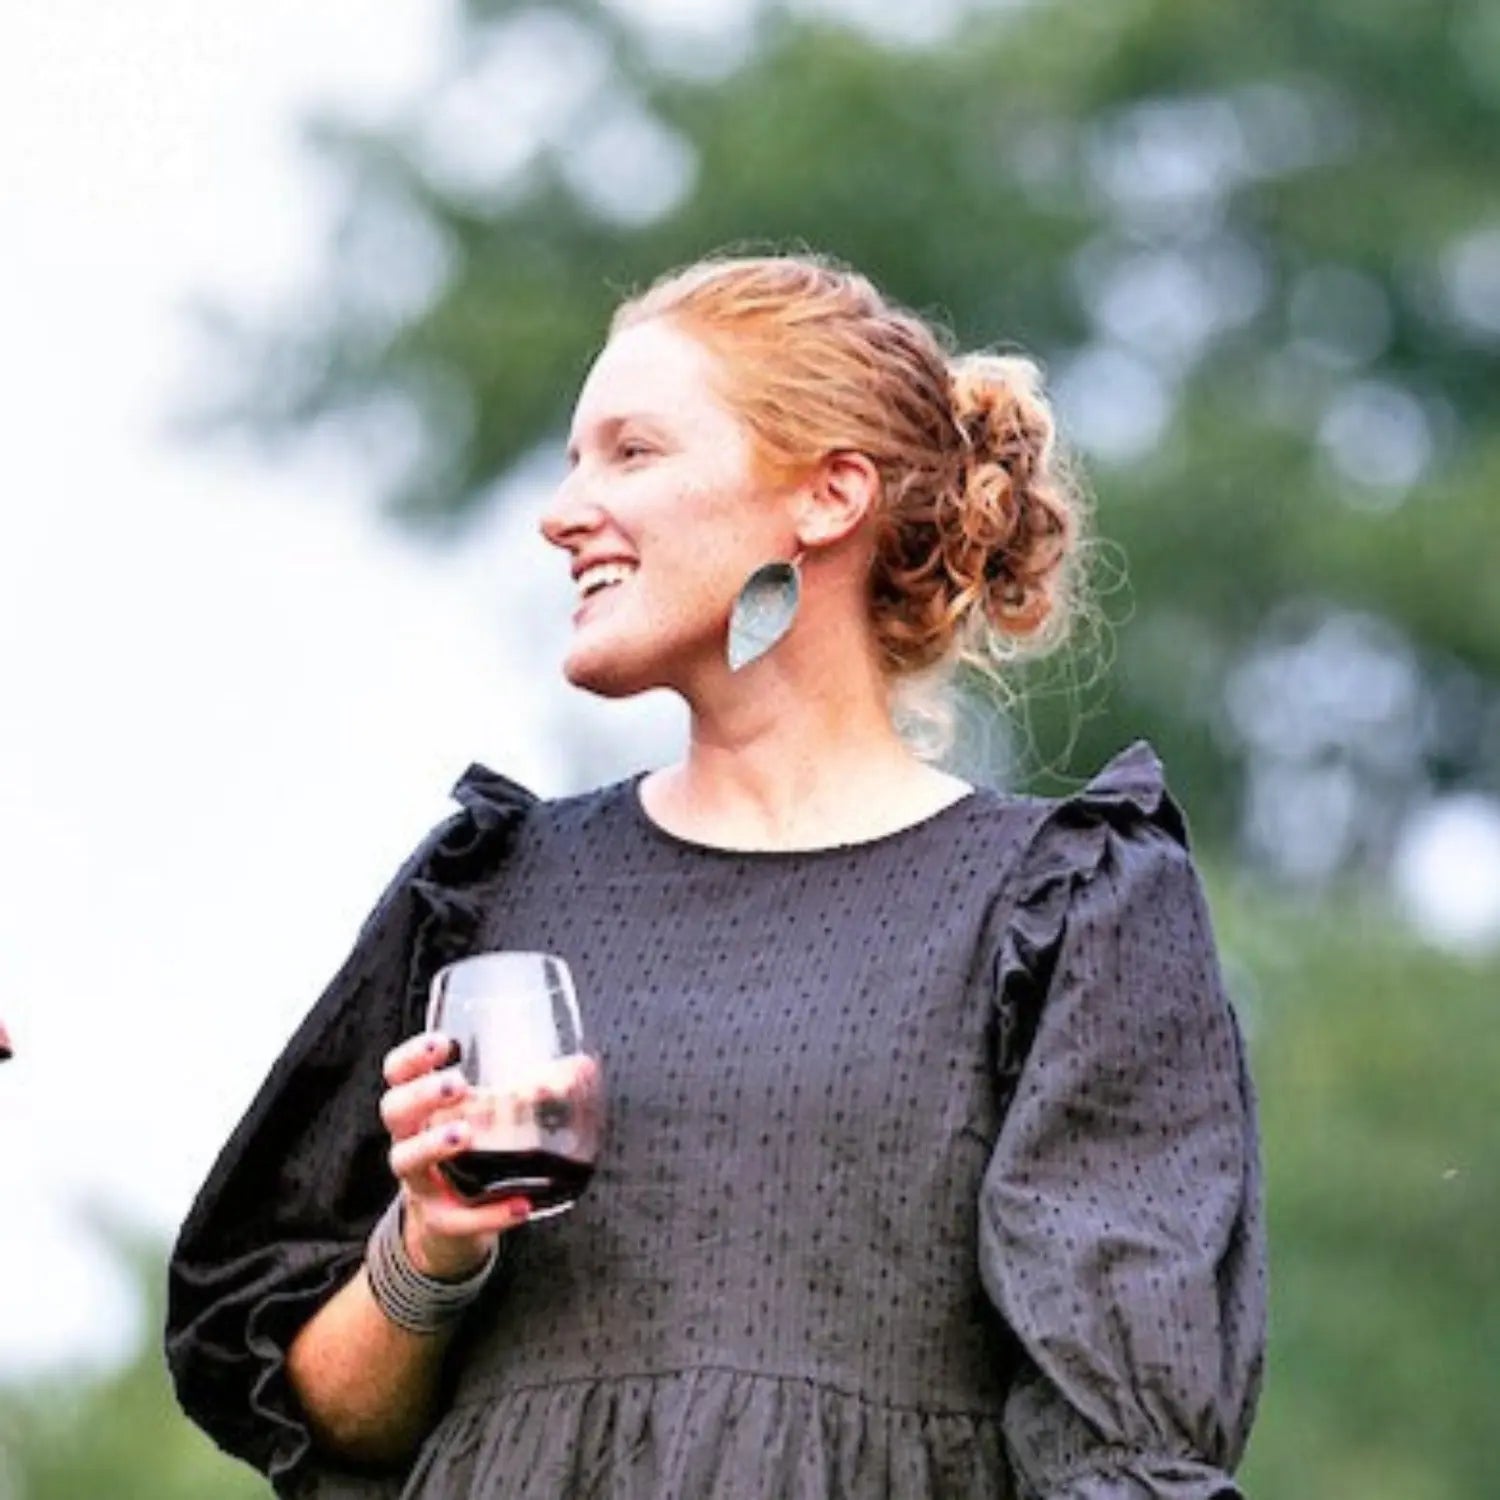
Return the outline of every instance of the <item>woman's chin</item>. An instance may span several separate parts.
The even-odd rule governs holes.
[[[695,633],[654,623],[646,628],[628,628],[624,622],[605,622],[586,619],[577,625],[563,661],[563,676],[572,686],[604,698],[625,698],[661,689],[688,695],[688,684],[702,676],[705,666],[722,659],[725,625],[714,621]]]
[[[579,642],[564,658],[563,674],[568,684],[603,698],[621,698],[636,695],[658,685],[636,664],[629,663],[620,652],[591,649]]]

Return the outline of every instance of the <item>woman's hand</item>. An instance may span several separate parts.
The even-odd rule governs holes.
[[[440,1163],[467,1150],[472,1130],[461,1109],[471,1090],[458,1068],[447,1065],[454,1052],[452,1040],[438,1032],[424,1032],[403,1042],[387,1054],[382,1069],[388,1088],[380,1103],[380,1116],[392,1139],[389,1161],[405,1199],[405,1243],[410,1258],[418,1271],[442,1279],[459,1279],[473,1271],[488,1257],[498,1235],[523,1223],[531,1211],[525,1198],[511,1197],[470,1205],[455,1192],[439,1169]]]

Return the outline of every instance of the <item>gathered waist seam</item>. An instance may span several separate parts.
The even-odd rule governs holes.
[[[704,1374],[720,1374],[784,1385],[795,1385],[841,1397],[881,1411],[930,1418],[955,1418],[998,1423],[1002,1415],[997,1408],[935,1407],[924,1404],[885,1401],[822,1378],[766,1370],[748,1369],[718,1362],[697,1362],[677,1368],[630,1371],[612,1371],[607,1374],[566,1376],[535,1380],[514,1380],[480,1375],[463,1382],[452,1398],[451,1409],[483,1404],[498,1397],[556,1390],[576,1386],[604,1386],[623,1381],[664,1381]]]

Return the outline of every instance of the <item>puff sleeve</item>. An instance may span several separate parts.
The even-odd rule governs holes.
[[[364,1241],[393,1191],[378,1113],[383,1055],[393,1044],[421,1028],[428,982],[438,967],[470,950],[482,909],[480,889],[499,872],[531,794],[477,764],[452,789],[462,808],[435,827],[403,864],[366,920],[349,955],[277,1061],[215,1162],[179,1233],[168,1267],[167,1360],[183,1409],[227,1451],[263,1471],[284,1494],[306,1467],[312,1441],[284,1371],[287,1348],[308,1317],[351,1276],[362,1256]]]
[[[1003,1421],[1022,1495],[1047,1500],[1234,1500],[1242,1493],[1229,1477],[1244,1449],[1261,1378],[1265,1319],[1264,1248],[1255,1106],[1237,1022],[1224,994],[1203,894],[1188,852],[1186,831],[1150,748],[1138,743],[1044,820],[1023,862],[1019,892],[997,966],[1002,1081],[1013,1092],[980,1194],[980,1259],[985,1288],[1018,1338],[1023,1354]]]

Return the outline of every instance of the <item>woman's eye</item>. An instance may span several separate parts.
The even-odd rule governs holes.
[[[619,448],[620,457],[627,462],[633,461],[650,455],[653,450],[645,443],[630,441],[621,444]]]

